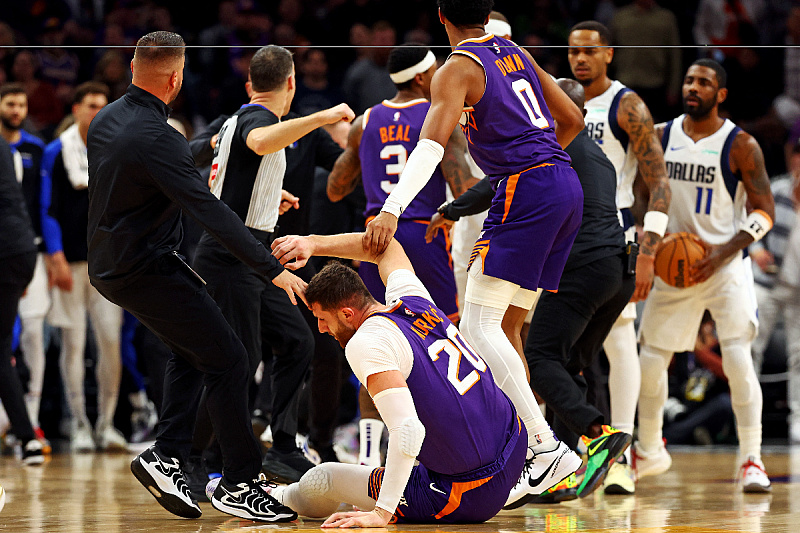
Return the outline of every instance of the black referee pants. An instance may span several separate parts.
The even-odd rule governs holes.
[[[202,283],[176,256],[165,254],[153,262],[146,272],[121,286],[119,282],[107,283],[93,279],[92,283],[106,298],[129,311],[167,345],[172,351],[164,380],[164,395],[156,442],[163,452],[184,462],[188,456],[192,438],[200,395],[204,385],[207,389],[208,411],[223,454],[224,475],[229,482],[238,483],[255,479],[262,468],[260,446],[253,434],[249,416],[247,387],[250,378],[247,354],[241,342]]]
[[[16,369],[11,365],[13,328],[16,319],[19,301],[33,276],[37,253],[33,252],[0,258],[0,398],[8,416],[14,433],[23,444],[35,438],[34,432],[26,408],[23,389]]]
[[[524,351],[530,372],[532,389],[539,394],[556,416],[551,426],[559,439],[574,449],[579,435],[585,434],[591,424],[604,421],[603,414],[586,400],[586,382],[580,374],[595,358],[612,326],[632,295],[635,287],[635,278],[625,275],[625,255],[617,255],[604,258],[563,273],[557,293],[544,292],[539,299],[532,320]]]
[[[193,265],[200,275],[207,281],[209,291],[229,323],[241,340],[248,354],[250,375],[254,377],[259,361],[272,362],[271,369],[263,378],[271,380],[272,402],[271,426],[274,445],[283,452],[294,448],[297,430],[300,393],[307,375],[314,350],[313,335],[298,306],[293,305],[284,290],[265,280],[205,234],[198,246]],[[262,243],[269,248],[269,237],[251,230]]]

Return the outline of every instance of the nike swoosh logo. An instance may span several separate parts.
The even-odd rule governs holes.
[[[670,147],[670,151],[674,151],[681,150],[685,148],[684,146],[674,147]]]
[[[558,461],[553,461],[548,467],[537,479],[533,480],[529,480],[529,487],[535,487],[541,484],[545,479],[550,471],[553,467]]]
[[[587,452],[590,456],[591,455],[595,454],[597,450],[605,441],[605,438],[593,446],[592,448],[591,446],[587,446]]]
[[[430,486],[430,489],[441,494],[446,495],[446,493],[441,490],[436,488],[434,483],[430,483],[429,488]]]

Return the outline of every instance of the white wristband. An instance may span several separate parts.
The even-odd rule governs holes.
[[[669,219],[668,214],[658,211],[649,211],[644,214],[643,227],[644,232],[651,232],[663,237],[666,231]]]
[[[772,227],[773,223],[767,213],[761,210],[757,209],[749,214],[743,225],[740,229],[752,236],[755,242],[759,241]]]
[[[443,158],[444,148],[435,141],[428,139],[421,139],[409,157],[396,186],[386,201],[381,211],[388,212],[398,217],[428,182],[434,171]]]

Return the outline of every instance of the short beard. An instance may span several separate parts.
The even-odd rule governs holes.
[[[0,124],[2,124],[2,127],[8,130],[14,131],[18,131],[22,129],[22,120],[19,125],[15,125],[13,124],[5,117],[0,116]]]
[[[584,87],[587,87],[593,83],[594,79],[577,79],[576,77],[576,81]]]
[[[711,112],[715,107],[715,103],[706,103],[700,100],[700,104],[696,107],[692,109],[688,107],[684,100],[683,107],[684,111],[687,115],[696,120],[702,119],[708,117]]]

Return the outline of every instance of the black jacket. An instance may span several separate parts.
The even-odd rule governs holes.
[[[0,258],[10,257],[36,251],[35,236],[30,218],[28,214],[22,189],[17,181],[10,145],[0,136],[0,229]]]

